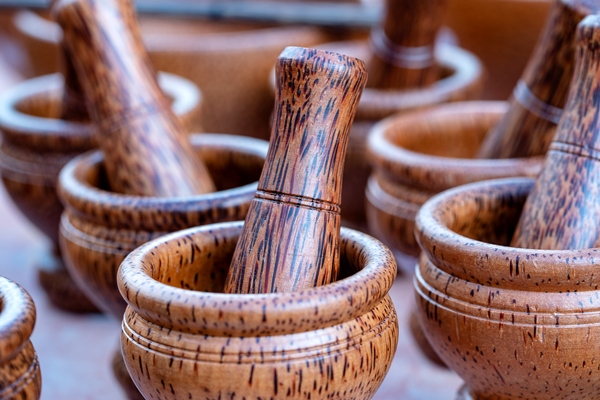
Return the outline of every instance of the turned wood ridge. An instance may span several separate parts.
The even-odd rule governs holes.
[[[97,126],[97,141],[105,156],[105,166],[112,191],[128,194],[164,197],[193,195],[214,191],[215,187],[204,164],[197,158],[181,124],[172,112],[155,79],[155,75],[141,41],[141,37],[130,1],[110,0],[57,0],[52,7],[57,21],[63,29],[63,41],[71,55],[78,55],[71,58],[82,88],[89,102],[92,119]]]
[[[600,3],[595,0],[556,0],[548,16],[544,30],[533,54],[521,78],[514,89],[509,110],[500,122],[488,133],[478,153],[478,158],[513,158],[545,155],[554,135],[566,102],[574,71],[576,25],[587,15],[600,12]]]
[[[402,89],[414,87],[424,87],[432,84],[439,79],[439,71],[435,63],[434,46],[437,33],[442,24],[448,0],[421,0],[417,1],[397,0],[386,0],[386,13],[381,25],[373,29],[370,38],[370,49],[373,54],[369,63],[369,87],[384,89]]]
[[[366,67],[361,60],[326,51],[293,47],[287,47],[276,62],[277,91],[275,101],[274,121],[268,154],[258,185],[258,190],[253,200],[226,279],[225,293],[266,293],[298,290],[326,284],[336,279],[339,268],[339,245],[342,174],[349,132],[361,94],[367,79]]]
[[[544,168],[527,199],[512,241],[512,246],[527,248],[564,250],[600,247],[600,180],[600,16],[592,15],[585,18],[580,24],[577,30],[576,47],[576,64],[575,73],[566,108],[548,152]]]

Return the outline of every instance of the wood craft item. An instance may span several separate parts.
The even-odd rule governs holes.
[[[367,79],[366,67],[362,61],[338,54],[314,49],[287,47],[276,62],[277,89],[274,114],[275,118],[266,162],[239,241],[225,285],[225,293],[265,293],[300,290],[329,283],[336,279],[339,271],[339,250],[340,210],[343,167],[349,132],[359,100]]]
[[[548,149],[565,106],[574,72],[575,52],[575,38],[577,24],[587,15],[600,12],[600,3],[594,0],[556,0],[550,12],[543,33],[529,62],[521,78],[514,89],[509,110],[502,120],[489,132],[478,154],[479,158],[514,158],[544,155]]]
[[[511,245],[516,247],[540,249],[579,249],[600,247],[600,204],[598,200],[600,193],[600,137],[600,16],[592,15],[585,18],[578,26],[576,42],[576,68],[565,111],[549,149],[543,169],[525,205]]]
[[[76,286],[62,264],[58,243],[59,220],[63,209],[56,192],[59,171],[74,156],[97,147],[93,138],[94,126],[87,121],[62,120],[59,115],[80,115],[78,110],[69,109],[72,102],[63,102],[64,81],[58,73],[21,82],[0,94],[0,132],[2,136],[0,147],[0,173],[6,191],[19,211],[46,236],[50,239],[53,249],[43,255],[43,259],[37,261],[40,282],[53,304],[62,309],[72,312],[91,312],[97,309]],[[190,126],[198,112],[201,97],[197,88],[189,81],[169,74],[159,73],[161,87],[172,101],[172,109],[186,127]]]
[[[205,167],[195,154],[180,123],[166,105],[164,97],[157,84],[148,57],[143,48],[133,9],[129,1],[80,1],[55,1],[53,8],[57,21],[63,29],[63,40],[71,53],[78,56],[72,59],[81,85],[88,99],[92,118],[97,127],[97,142],[105,154],[108,177],[112,190],[129,194],[166,197],[195,195],[214,191],[214,185]]]
[[[373,168],[365,193],[367,218],[370,233],[389,246],[397,257],[398,265],[405,274],[412,276],[420,251],[414,233],[414,225],[417,212],[428,199],[441,192],[457,186],[483,180],[515,176],[536,177],[542,167],[543,157],[536,157],[494,160],[474,158],[486,134],[506,113],[508,106],[507,102],[473,101],[451,103],[437,106],[430,109],[397,115],[384,119],[372,129],[367,144],[368,159]]]
[[[370,48],[372,56],[368,63],[369,79],[368,83],[369,87],[384,89],[402,89],[414,87],[425,87],[432,84],[441,77],[439,67],[435,62],[434,49],[436,37],[443,21],[447,0],[424,0],[418,1],[396,0],[387,0],[385,16],[380,26],[372,30],[370,38]]]
[[[428,201],[421,209],[417,217],[417,238],[423,251],[414,281],[417,303],[417,317],[424,333],[440,358],[466,382],[457,396],[457,400],[512,399],[589,399],[597,397],[600,380],[596,356],[600,350],[600,276],[597,271],[600,260],[600,249],[562,250],[545,250],[508,247],[533,181],[525,177],[479,182],[449,190]]]
[[[40,398],[41,390],[41,372],[36,352],[30,340],[36,320],[36,310],[32,298],[21,286],[4,277],[0,277],[0,399],[13,399],[36,400]]]
[[[59,194],[65,206],[60,228],[60,242],[66,266],[77,283],[100,309],[119,320],[123,318],[126,304],[118,291],[116,279],[117,269],[127,254],[146,242],[170,232],[215,222],[240,220],[244,218],[257,187],[257,182],[267,153],[268,143],[261,140],[222,134],[192,135],[191,140],[199,155],[205,162],[218,188],[217,192],[193,196],[170,198],[126,195],[109,191],[101,152],[87,153],[74,159],[64,167],[59,179]],[[133,400],[136,389],[118,359],[113,358],[113,371],[126,392]]]
[[[368,235],[342,228],[340,241],[340,280],[327,285],[300,291],[263,294],[225,294],[223,289],[227,272],[244,223],[240,222],[215,224],[174,233],[146,244],[129,255],[118,270],[119,289],[129,305],[123,319],[121,346],[127,369],[145,398],[214,400],[227,398],[266,399],[273,398],[363,400],[372,398],[387,373],[397,346],[397,316],[388,292],[395,278],[396,268],[392,255],[386,247]]]

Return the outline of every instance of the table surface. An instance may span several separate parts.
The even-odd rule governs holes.
[[[42,260],[49,248],[49,243],[25,218],[21,216],[0,184],[0,274],[22,285],[34,299],[37,310],[37,322],[32,338],[42,369],[42,399],[110,399],[117,400],[125,398],[112,375],[110,360],[118,345],[119,322],[103,315],[75,315],[58,310],[49,303],[37,280],[36,264]],[[414,300],[412,283],[409,278],[400,276],[393,286],[391,294],[398,313],[400,330],[398,349],[389,373],[374,399],[379,400],[406,399],[453,399],[462,380],[452,372],[436,366],[423,357],[416,349],[408,329],[408,316]],[[0,40],[0,91],[22,79],[18,72],[8,67]]]

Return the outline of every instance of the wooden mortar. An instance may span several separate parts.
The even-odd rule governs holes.
[[[428,340],[445,363],[465,380],[466,386],[460,391],[458,399],[501,399],[552,398],[569,399],[596,398],[600,384],[600,375],[595,357],[600,338],[600,277],[597,273],[600,252],[597,248],[576,250],[543,250],[508,247],[526,198],[533,185],[533,179],[512,178],[471,184],[444,192],[425,204],[417,217],[416,236],[423,251],[415,277],[418,319]]]
[[[41,374],[37,355],[30,339],[36,321],[36,310],[32,298],[22,287],[6,278],[0,276],[0,399],[13,399],[36,400],[40,398],[41,390]]]
[[[373,128],[369,137],[367,147],[368,158],[373,168],[366,190],[366,209],[369,232],[389,246],[396,257],[399,268],[408,276],[413,276],[420,249],[415,238],[415,218],[421,206],[430,198],[440,192],[463,184],[490,179],[515,176],[535,177],[542,168],[543,157],[490,160],[474,158],[487,132],[507,111],[507,102],[482,102],[460,102],[438,106],[432,109],[397,115],[384,119]],[[418,324],[411,323],[411,331],[416,342],[424,355],[436,364],[444,364],[430,347]]]
[[[414,235],[414,219],[422,204],[437,193],[459,185],[489,179],[516,176],[536,176],[542,168],[543,157],[497,160],[475,159],[476,153],[488,130],[503,116],[507,109],[507,102],[483,102],[463,102],[441,105],[429,110],[397,115],[384,119],[372,129],[367,145],[367,154],[373,170],[366,189],[367,219],[371,233],[391,248],[398,260],[398,264],[402,271],[410,276],[414,273],[414,266],[420,251]]]
[[[48,254],[39,275],[42,284],[54,304],[63,309],[76,312],[86,312],[96,309],[75,286],[66,272],[58,256],[58,228],[62,207],[56,193],[59,170],[76,155],[96,147],[93,137],[93,126],[87,122],[73,122],[58,119],[63,88],[63,79],[58,73],[24,81],[0,94],[0,130],[2,137],[0,148],[0,173],[7,192],[21,212],[52,241],[54,255]],[[172,109],[185,126],[189,128],[201,102],[200,92],[190,81],[170,74],[159,73],[159,82],[166,95],[172,99]]]
[[[119,269],[119,289],[129,304],[123,322],[121,345],[127,367],[135,383],[146,398],[157,396],[163,399],[285,398],[371,399],[387,373],[397,344],[397,326],[396,313],[388,293],[396,274],[395,263],[389,250],[375,239],[356,231],[342,229],[340,247],[341,279],[331,284],[295,292],[260,294],[222,294],[225,279],[242,226],[242,222],[212,225],[181,231],[148,243],[128,256]]]
[[[170,198],[133,196],[106,191],[106,173],[102,165],[103,158],[100,152],[89,153],[75,158],[65,166],[60,175],[58,191],[65,208],[60,223],[60,243],[66,266],[76,282],[86,293],[98,308],[120,320],[123,316],[126,304],[118,291],[116,279],[118,267],[127,254],[147,241],[177,230],[216,222],[239,220],[244,218],[254,194],[267,151],[268,143],[261,140],[227,135],[204,134],[192,136],[192,143],[205,162],[217,186],[218,192],[194,196]],[[141,398],[127,374],[123,375],[122,360],[116,357],[113,361],[113,370],[121,385],[131,399]]]
[[[351,131],[346,158],[343,181],[342,218],[347,225],[366,230],[366,222],[364,192],[370,173],[370,169],[366,154],[366,144],[368,133],[377,121],[396,113],[424,108],[442,103],[474,99],[480,92],[484,70],[477,58],[469,52],[454,46],[438,43],[435,50],[435,58],[440,74],[436,82],[426,87],[415,89],[393,90],[377,89],[368,87],[364,90]],[[369,59],[370,55],[368,41],[349,41],[320,45],[319,48],[344,54],[361,59]]]
[[[269,126],[273,99],[269,85],[269,74],[278,55],[287,45],[310,46],[340,38],[339,34],[314,27],[288,26],[270,26],[264,24],[200,20],[142,15],[140,19],[140,29],[153,66],[158,70],[170,72],[188,78],[200,87],[206,100],[193,125],[194,130],[199,130],[200,123],[206,131],[257,137],[268,140],[270,130]],[[23,11],[16,14],[13,22],[31,59],[36,75],[44,74],[56,71],[58,48],[62,33],[58,25],[31,11]]]

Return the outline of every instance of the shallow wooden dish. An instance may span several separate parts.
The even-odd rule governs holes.
[[[371,233],[390,247],[399,260],[399,267],[409,275],[413,275],[415,262],[420,250],[414,236],[414,225],[415,217],[421,205],[435,194],[456,186],[482,180],[515,176],[536,176],[542,168],[543,158],[487,160],[473,158],[488,131],[502,116],[507,109],[506,102],[462,102],[437,106],[428,110],[395,115],[382,121],[372,129],[367,145],[368,159],[374,169],[366,189],[367,219]]]
[[[37,355],[30,339],[36,321],[36,310],[32,298],[22,287],[6,278],[0,276],[0,399],[17,399],[34,400],[40,398],[41,390],[41,374]]]
[[[319,28],[294,26],[277,27],[254,23],[201,21],[182,18],[163,18],[142,16],[139,21],[145,45],[155,69],[172,73],[188,78],[202,89],[205,103],[195,123],[201,124],[205,131],[257,137],[269,140],[269,125],[273,99],[268,83],[270,71],[278,55],[286,46],[293,45],[307,47],[334,39],[331,33]],[[57,71],[58,45],[62,34],[58,25],[35,13],[24,11],[15,16],[14,23],[31,58],[33,65],[41,68],[37,74]]]
[[[459,399],[484,399],[549,398],[576,399],[597,397],[600,378],[596,357],[600,340],[600,309],[597,267],[600,249],[567,250],[557,251],[506,247],[512,236],[527,195],[534,181],[523,177],[469,184],[443,193],[424,204],[417,218],[417,237],[423,251],[414,281],[418,308],[418,318],[425,334],[436,351],[446,364],[464,379],[467,387],[460,392]]]
[[[480,93],[483,75],[483,69],[478,59],[470,53],[460,48],[439,42],[436,47],[436,59],[442,70],[442,78],[432,85],[422,89],[402,90],[380,90],[367,87],[363,92],[352,128],[347,152],[343,183],[342,218],[351,226],[366,229],[364,192],[370,172],[366,154],[366,142],[369,131],[377,121],[396,113],[402,113],[412,110],[429,107],[441,103],[473,99]],[[369,59],[369,49],[367,41],[351,41],[326,44],[318,47],[328,50],[349,55],[361,59]]]
[[[132,253],[119,268],[119,287],[129,306],[123,320],[121,343],[126,365],[136,385],[147,398],[158,395],[163,399],[190,398],[215,399],[236,396],[242,398],[303,398],[370,399],[388,371],[397,343],[397,316],[388,293],[397,272],[391,253],[379,241],[359,232],[341,229],[341,263],[344,278],[328,285],[302,291],[270,294],[222,294],[225,278],[243,222],[232,223],[218,224],[178,232],[149,243]]]
[[[84,154],[74,159],[62,170],[59,180],[59,195],[65,207],[60,224],[60,239],[65,263],[77,282],[101,310],[121,319],[126,305],[117,288],[116,276],[119,265],[127,254],[145,242],[173,231],[210,223],[243,219],[253,197],[266,154],[268,145],[266,141],[229,135],[202,134],[192,136],[192,142],[207,166],[219,191],[203,195],[175,198],[146,197],[125,195],[106,190],[106,179],[102,165],[102,155],[98,152]]]
[[[61,308],[73,311],[89,311],[93,307],[76,290],[58,259],[58,228],[62,207],[56,193],[59,172],[64,165],[75,156],[96,147],[92,137],[92,124],[58,120],[63,83],[62,76],[57,73],[23,81],[0,95],[0,130],[2,137],[0,148],[0,173],[7,192],[20,211],[51,240],[55,249],[55,255],[49,254],[40,273],[40,278],[52,301]],[[189,128],[201,104],[201,96],[197,87],[187,80],[170,74],[159,74],[161,86],[171,100],[173,111],[180,117],[185,126]]]

